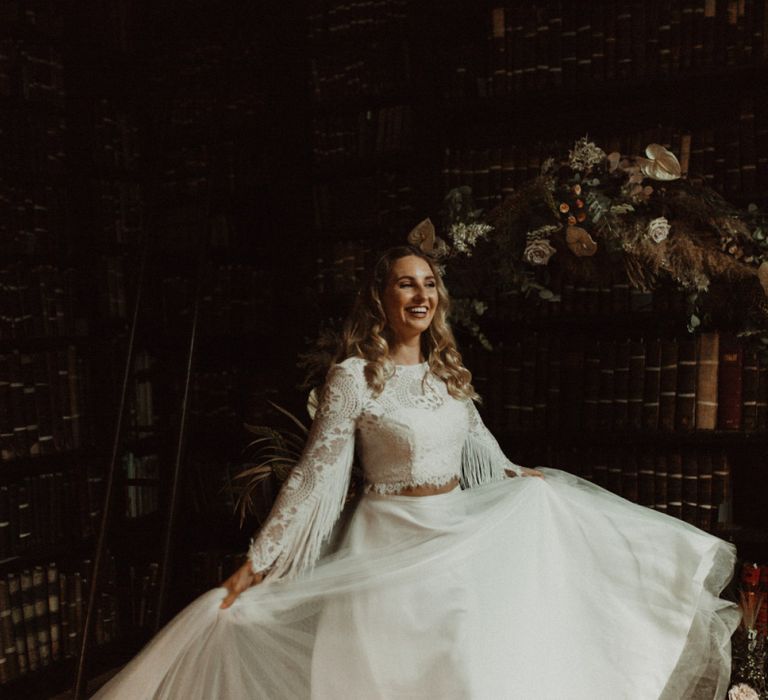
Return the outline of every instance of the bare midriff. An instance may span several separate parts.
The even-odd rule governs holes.
[[[456,478],[444,484],[440,485],[423,484],[416,486],[407,487],[397,492],[393,495],[408,496],[415,496],[413,497],[436,495],[445,493],[454,490],[460,481]]]

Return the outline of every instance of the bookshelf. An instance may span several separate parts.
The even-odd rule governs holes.
[[[768,202],[768,114],[766,21],[768,9],[763,1],[629,2],[575,7],[575,3],[551,1],[532,6],[509,3],[403,3],[401,35],[410,37],[410,91],[363,88],[347,55],[376,36],[381,47],[398,31],[364,3],[318,3],[308,18],[308,67],[315,116],[328,113],[318,96],[332,88],[334,115],[348,106],[353,114],[408,93],[413,98],[412,153],[400,165],[418,175],[419,195],[392,228],[382,226],[375,207],[360,211],[359,201],[376,192],[371,173],[381,169],[381,155],[327,160],[314,172],[316,227],[322,234],[315,274],[319,314],[336,315],[333,304],[351,288],[370,251],[398,243],[425,214],[439,222],[442,196],[452,187],[471,185],[477,205],[488,211],[538,173],[545,157],[565,152],[585,133],[607,151],[641,155],[647,143],[660,142],[679,155],[688,180],[711,186],[737,207]],[[765,391],[743,346],[737,349],[738,365],[729,369],[724,347],[731,337],[727,321],[717,328],[719,342],[720,413],[731,413],[727,428],[719,414],[697,424],[696,400],[683,408],[681,394],[695,394],[702,380],[701,333],[687,333],[689,313],[685,296],[665,287],[650,295],[632,290],[625,279],[607,274],[598,288],[563,277],[552,281],[560,303],[531,304],[516,294],[484,299],[490,306],[480,324],[496,348],[491,354],[462,337],[465,358],[485,399],[483,413],[513,460],[568,469],[630,498],[698,524],[736,543],[741,558],[768,561],[768,510],[760,462],[766,446]],[[663,345],[676,370],[667,372],[663,415],[627,417],[630,381],[639,402],[655,403],[651,388],[643,398],[646,363]],[[644,370],[628,366],[627,354],[642,355]],[[331,66],[340,65],[324,79],[320,66]],[[581,348],[574,358],[565,353],[566,345]],[[738,397],[722,387],[744,386]]]
[[[91,245],[98,235],[84,211],[99,211],[99,199],[83,198],[84,180],[90,163],[121,140],[98,130],[111,119],[109,114],[87,119],[91,105],[103,103],[104,95],[84,93],[76,78],[84,73],[75,35],[68,34],[65,17],[49,2],[3,2],[3,28],[0,43],[0,112],[6,156],[0,178],[2,197],[2,330],[0,334],[0,433],[2,437],[0,489],[0,605],[2,612],[0,679],[3,691],[39,697],[70,682],[82,635],[84,610],[90,584],[92,554],[103,505],[105,455],[95,386],[104,360],[94,331],[99,318],[90,300],[97,298],[99,286],[89,272],[100,267]],[[119,621],[113,568],[109,566],[96,602],[95,646],[102,652],[117,641]]]
[[[459,185],[471,185],[479,205],[488,210],[536,174],[545,156],[565,152],[574,140],[585,133],[608,150],[640,154],[648,142],[662,143],[679,155],[687,179],[712,186],[736,206],[765,205],[768,182],[765,135],[768,98],[764,88],[766,75],[765,2],[603,3],[577,10],[572,3],[550,2],[531,8],[490,2],[476,9],[474,30],[460,31],[465,47],[444,79],[442,180],[444,191]],[[716,416],[702,416],[696,398],[714,390],[705,384],[703,333],[689,334],[684,297],[646,298],[608,276],[598,288],[564,278],[552,281],[562,301],[552,304],[525,304],[516,296],[491,301],[490,318],[484,329],[497,346],[494,354],[471,348],[469,362],[486,396],[485,414],[514,459],[563,467],[634,500],[685,519],[737,543],[741,558],[764,561],[768,555],[768,527],[760,461],[766,445],[764,363],[731,338],[727,321],[712,330],[720,344],[720,357],[712,358],[719,380]],[[648,361],[662,351],[661,398],[649,389]],[[646,405],[660,400],[660,414],[643,413],[643,386]],[[632,427],[632,385],[638,410]]]

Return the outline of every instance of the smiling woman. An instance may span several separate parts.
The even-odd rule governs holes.
[[[397,364],[415,364],[422,361],[420,335],[430,327],[438,302],[438,295],[436,278],[432,269],[425,259],[412,255],[396,259],[390,269],[382,300],[385,314],[389,322],[390,331],[394,341],[390,351],[390,355]]]
[[[722,697],[729,674],[729,638],[738,620],[735,606],[717,597],[733,571],[734,547],[686,523],[632,503],[557,469],[530,470],[509,462],[482,421],[473,401],[477,397],[447,321],[450,299],[432,260],[416,247],[389,249],[376,263],[347,323],[335,365],[330,369],[306,445],[258,536],[252,541],[246,564],[221,585],[186,608],[96,697],[131,700],[246,698],[336,700],[340,698],[450,700],[631,698],[635,700],[709,700]],[[360,456],[367,485],[339,530],[334,527],[345,505],[355,450]]]

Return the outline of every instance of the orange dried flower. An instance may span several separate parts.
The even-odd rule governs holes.
[[[577,183],[573,185],[573,191],[576,195],[580,195],[582,190],[580,184]]]
[[[586,213],[583,211],[579,211],[576,217],[576,218],[579,223],[583,222],[587,217],[586,218]]]
[[[561,213],[567,213],[570,209],[569,205],[564,202],[560,204],[559,209]]]
[[[569,215],[568,218],[568,224],[572,226],[576,224],[577,223],[576,218],[575,216],[571,215]]]

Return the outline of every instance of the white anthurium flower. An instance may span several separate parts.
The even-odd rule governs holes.
[[[637,158],[636,161],[644,175],[649,178],[660,181],[671,181],[681,178],[681,166],[676,156],[670,151],[663,146],[659,144],[652,143],[647,146],[646,151],[647,158]]]

